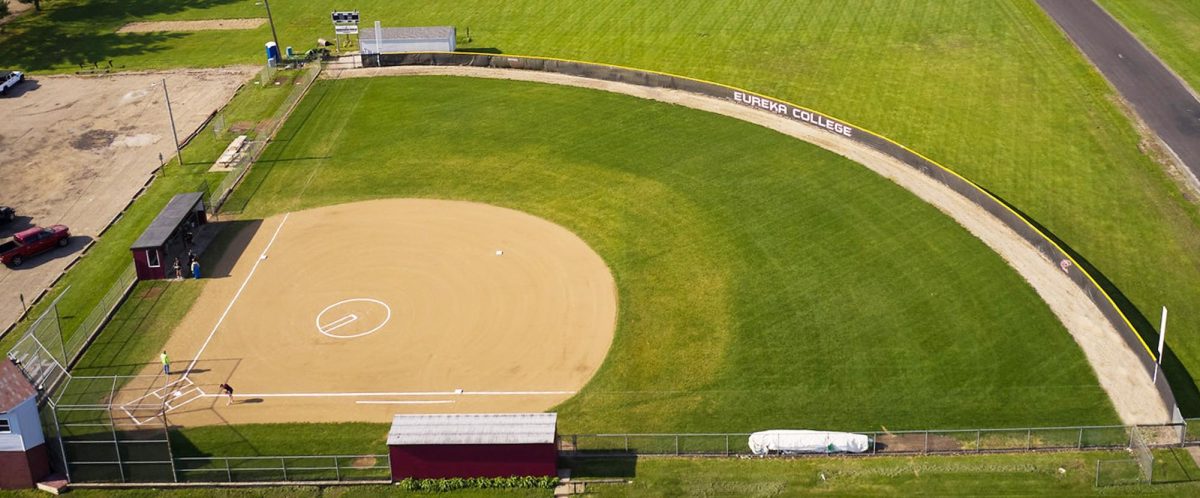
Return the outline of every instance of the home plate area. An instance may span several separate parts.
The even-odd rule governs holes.
[[[165,347],[172,354],[191,352],[183,378],[151,392],[133,404],[162,402],[173,425],[285,422],[389,421],[393,414],[407,412],[525,412],[546,410],[568,399],[588,381],[605,358],[616,324],[616,283],[602,259],[568,229],[522,212],[473,202],[407,199],[351,203],[290,213],[248,224],[236,234],[201,294]],[[235,402],[228,407],[217,386],[226,382],[235,389]]]
[[[157,422],[155,417],[165,412],[171,412],[201,398],[205,397],[205,392],[187,377],[183,377],[153,390],[144,395],[120,404],[119,408],[134,425],[143,425],[149,422]]]

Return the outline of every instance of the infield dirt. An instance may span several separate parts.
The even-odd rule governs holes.
[[[173,369],[181,373],[198,357],[188,378],[206,394],[199,398],[181,388],[180,408],[169,411],[171,424],[189,426],[229,423],[387,421],[398,412],[542,412],[569,398],[589,380],[603,362],[614,334],[617,306],[615,284],[606,263],[579,238],[562,227],[521,212],[470,202],[407,199],[370,201],[326,207],[270,218],[243,228],[217,267],[205,270],[210,281],[165,347],[173,357]],[[230,406],[216,393],[224,381],[235,387],[238,402]],[[129,402],[133,393],[125,392],[117,403]],[[157,365],[142,373],[156,375]]]

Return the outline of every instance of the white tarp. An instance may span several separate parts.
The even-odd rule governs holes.
[[[805,430],[773,430],[752,433],[749,438],[749,446],[754,455],[809,453],[837,453],[841,452],[856,453],[866,452],[869,448],[869,438],[865,435],[849,433]]]

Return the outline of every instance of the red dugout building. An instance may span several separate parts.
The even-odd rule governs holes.
[[[396,415],[388,437],[392,476],[393,480],[432,478],[534,476],[557,476],[556,413],[521,413],[517,414],[442,414]]]

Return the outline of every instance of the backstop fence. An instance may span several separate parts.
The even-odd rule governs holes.
[[[537,57],[488,54],[426,52],[420,53],[366,54],[361,55],[363,67],[421,65],[493,68],[548,72],[646,87],[672,89],[711,97],[768,112],[811,126],[871,148],[900,161],[909,167],[946,186],[986,211],[1020,236],[1069,277],[1121,336],[1122,340],[1135,352],[1147,377],[1153,377],[1157,360],[1153,352],[1121,310],[1103,288],[1067,251],[1020,213],[976,184],[945,167],[885,137],[821,113],[780,100],[726,85],[658,72],[594,63]],[[1158,395],[1176,422],[1183,420],[1165,375],[1158,375],[1154,381]]]

